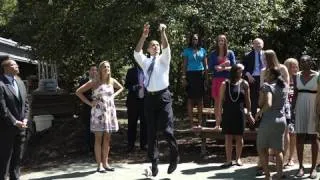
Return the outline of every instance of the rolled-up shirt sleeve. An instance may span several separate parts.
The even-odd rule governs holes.
[[[136,61],[139,65],[139,66],[143,68],[144,66],[144,62],[145,64],[144,60],[145,61],[147,57],[144,55],[142,51],[138,52],[134,51],[134,57]]]
[[[162,53],[161,55],[160,62],[164,64],[169,65],[171,60],[171,50],[169,46],[166,48],[162,49]]]

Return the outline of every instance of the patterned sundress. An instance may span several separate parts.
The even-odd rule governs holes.
[[[116,114],[116,108],[115,108],[113,96],[114,92],[113,86],[109,84],[101,84],[97,89],[93,90],[93,96],[92,94],[93,99],[97,101],[97,102],[96,106],[92,107],[91,112],[91,119],[90,128],[92,132],[109,132],[107,133],[117,132],[119,129],[119,127]]]

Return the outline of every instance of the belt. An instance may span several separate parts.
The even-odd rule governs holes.
[[[157,91],[155,91],[149,92],[151,91],[147,91],[145,92],[149,95],[154,95],[152,96],[157,95],[159,95],[167,91],[169,89],[167,88]]]
[[[303,89],[299,90],[298,91],[298,92],[309,93],[317,93],[317,91],[312,90],[308,90]]]

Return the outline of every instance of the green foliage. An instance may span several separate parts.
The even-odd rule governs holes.
[[[194,32],[199,33],[203,38],[206,49],[212,50],[215,46],[215,38],[222,33],[227,35],[231,49],[235,51],[238,60],[242,59],[243,54],[251,49],[251,40],[257,37],[262,37],[265,41],[266,48],[274,48],[281,60],[290,56],[299,56],[303,51],[308,50],[307,43],[312,42],[319,44],[319,27],[320,23],[318,11],[320,3],[310,0],[279,0],[275,1],[265,0],[215,0],[211,1],[203,0],[106,0],[79,0],[75,1],[65,0],[53,0],[53,5],[48,5],[48,1],[39,1],[35,0],[25,1],[19,0],[18,8],[6,27],[8,31],[2,33],[5,37],[10,37],[20,42],[30,45],[34,48],[35,57],[40,60],[59,63],[60,76],[66,79],[71,89],[74,80],[85,71],[91,62],[99,62],[103,60],[110,60],[113,74],[117,79],[123,79],[126,69],[133,59],[133,50],[142,32],[142,27],[145,22],[151,23],[151,35],[148,40],[153,39],[160,39],[159,34],[156,29],[159,23],[164,23],[168,25],[168,35],[172,51],[172,60],[170,78],[171,88],[174,93],[175,105],[182,106],[184,99],[184,88],[181,88],[181,68],[182,62],[181,51],[187,44],[188,36]],[[313,52],[316,46],[309,46],[309,51]],[[315,22],[317,27],[311,28]],[[304,32],[308,32],[306,37]]]
[[[15,11],[17,3],[17,1],[15,0],[0,0],[0,26],[3,26],[7,24],[9,20],[13,15]]]

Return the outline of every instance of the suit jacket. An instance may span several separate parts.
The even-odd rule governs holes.
[[[4,75],[0,75],[0,129],[5,128],[16,128],[18,131],[18,127],[15,126],[15,121],[21,121],[24,119],[28,119],[29,115],[29,106],[27,96],[27,92],[24,84],[23,81],[18,78],[16,78],[17,85],[19,89],[19,98],[15,93],[15,91],[11,84],[8,80]]]
[[[244,75],[248,72],[252,75],[253,72],[255,67],[255,51],[252,51],[248,53],[245,55],[243,62],[244,68],[243,76]]]
[[[91,101],[92,99],[92,90],[91,89],[83,93],[86,98]],[[86,78],[82,78],[79,82],[79,87],[86,83],[90,80],[87,76]]]
[[[131,68],[127,71],[125,83],[124,87],[128,89],[128,96],[130,96],[138,98],[138,89],[134,88],[137,86],[135,85],[139,85],[138,72],[138,67],[133,67]]]

